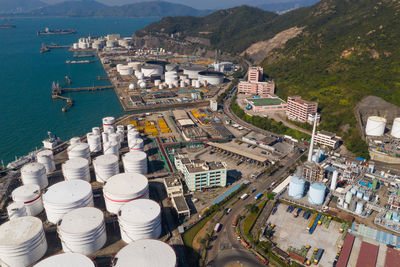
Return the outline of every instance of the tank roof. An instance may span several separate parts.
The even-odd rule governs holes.
[[[19,187],[12,191],[12,198],[15,199],[13,198],[20,200],[28,201],[32,200],[32,197],[36,197],[40,195],[40,186],[36,184],[26,184]]]
[[[224,77],[224,74],[220,72],[210,71],[201,71],[200,73],[199,71],[199,75],[203,76],[214,77]]]
[[[123,155],[123,157],[125,160],[132,161],[138,161],[143,160],[147,158],[147,154],[145,152],[138,150],[133,150],[135,151],[131,151]],[[139,138],[135,140],[136,142],[134,143],[138,144],[143,142],[143,140]],[[142,142],[137,140],[142,140]],[[131,141],[132,143],[134,142],[132,141]]]
[[[148,199],[138,199],[127,203],[120,208],[120,219],[126,221],[130,223],[136,223],[147,222],[155,220],[161,214],[161,210],[160,205],[156,202],[152,200]]]
[[[104,222],[104,217],[103,212],[96,208],[90,207],[84,207],[82,208],[75,209],[65,214],[60,221],[58,226],[60,231],[72,234],[76,234],[89,232],[101,226]]]
[[[21,172],[28,173],[34,173],[45,170],[45,166],[43,164],[36,162],[32,162],[27,164],[22,167]]]
[[[0,226],[0,247],[17,246],[22,244],[36,237],[43,230],[42,221],[35,217],[29,216],[25,216],[10,220]]]
[[[137,194],[142,192],[148,188],[148,179],[144,175],[136,173],[120,173],[109,178],[103,189],[105,193],[114,194],[120,196],[125,196],[129,198],[133,195]]]
[[[100,165],[109,165],[107,164],[118,162],[118,157],[116,155],[112,154],[108,154],[104,155],[101,155],[97,157],[93,160],[95,164]]]
[[[69,180],[67,181],[63,181],[50,186],[45,194],[43,194],[43,201],[45,202],[61,204],[65,203],[69,203],[80,200],[84,197],[88,195],[92,192],[92,188],[90,184],[83,180]]]
[[[177,264],[177,260],[175,252],[172,247],[165,243],[161,241],[152,239],[141,239],[143,240],[138,240],[128,245],[119,251],[114,259],[118,259],[116,262],[115,267],[125,267],[132,266],[132,261],[134,261],[136,266],[157,267],[163,266],[164,267],[175,267]]]
[[[34,267],[55,267],[53,266],[62,267],[69,267],[74,266],[91,267],[91,266],[95,267],[95,265],[91,259],[84,255],[79,253],[62,253],[64,254],[60,254],[53,256],[47,258],[34,265]]]
[[[89,161],[87,159],[79,157],[75,157],[77,158],[73,158],[66,161],[63,165],[64,168],[74,168],[72,169],[82,168],[88,165],[89,163]]]

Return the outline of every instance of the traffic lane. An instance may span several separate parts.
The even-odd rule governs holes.
[[[230,251],[226,251],[219,253],[219,254],[215,260],[211,263],[211,266],[216,267],[224,267],[229,265],[230,264],[238,263],[242,264],[247,267],[259,267],[264,266],[252,253],[246,250],[228,250]]]

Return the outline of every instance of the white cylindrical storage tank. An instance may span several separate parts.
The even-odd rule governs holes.
[[[118,125],[117,127],[117,131],[124,131],[125,129],[124,125]]]
[[[131,67],[124,65],[125,66],[121,66],[119,72],[121,76],[125,76],[132,75],[133,73],[133,69]]]
[[[128,89],[131,90],[135,90],[135,86],[132,82],[131,85],[130,83]]]
[[[173,82],[173,86],[176,87],[180,86],[179,85],[179,81],[177,80]]]
[[[121,143],[124,141],[125,137],[125,133],[122,129],[122,131],[118,130],[117,130],[116,134],[117,133],[119,137],[119,141],[120,145],[119,147],[121,147]]]
[[[36,184],[40,186],[40,189],[45,189],[48,185],[48,179],[46,175],[46,169],[44,165],[40,163],[32,162],[34,163],[29,163],[23,166],[21,170],[21,177],[23,184]]]
[[[91,185],[87,182],[82,180],[71,180],[67,181],[60,182],[48,188],[47,192],[43,196],[43,203],[47,216],[48,221],[52,223],[57,223],[62,217],[66,213],[77,208],[84,207],[94,207],[92,189]]]
[[[119,157],[119,142],[110,141],[106,143],[104,143],[103,150],[104,155],[108,155],[111,154],[116,156]]]
[[[188,75],[188,78],[193,79],[197,79],[199,75],[199,72],[207,70],[205,69],[207,68],[199,65],[195,65],[188,67],[184,68],[183,74]]]
[[[119,173],[119,166],[118,157],[115,155],[110,154],[108,155],[103,155],[98,157],[93,160],[93,164],[96,177],[97,182],[105,182],[111,177]]]
[[[161,84],[161,80],[156,80],[155,79],[154,84],[156,87],[160,85]]]
[[[96,135],[91,132],[87,134],[87,140],[89,147],[90,152],[96,153],[101,151],[101,139],[100,135]]]
[[[147,85],[146,86],[146,82],[143,81],[138,84],[141,90],[142,89],[146,89]]]
[[[158,87],[159,90],[163,90],[164,88],[164,87],[161,83]]]
[[[45,149],[47,150],[43,150],[36,154],[37,162],[43,164],[45,167],[47,173],[55,171],[55,163],[53,153],[51,150]]]
[[[118,143],[120,142],[119,137],[120,136],[116,133],[113,133],[108,136],[109,138],[109,142],[114,142]]]
[[[201,72],[199,72],[198,76],[198,80],[201,82],[207,82],[208,84],[215,85],[223,83],[224,79],[224,74],[219,72],[205,71]]]
[[[337,185],[338,175],[338,171],[336,170],[334,170],[332,177],[331,185],[330,186],[330,190],[333,191],[336,189]]]
[[[148,165],[147,164],[147,155],[145,152],[138,150],[134,150],[127,153],[122,156],[122,159],[125,173],[134,173],[147,174]]]
[[[102,141],[103,143],[107,143],[109,141],[108,136],[109,135],[105,132],[103,132],[102,135]]]
[[[139,138],[139,132],[135,129],[131,129],[133,130],[129,130],[128,133],[127,137],[128,141],[128,144],[131,140],[132,141]]]
[[[149,267],[178,267],[177,257],[174,249],[170,245],[158,240],[150,239],[143,239],[134,242],[126,246],[119,251],[116,255],[112,262],[113,267],[133,267],[135,266],[140,267],[144,266]]]
[[[358,201],[360,202],[357,202],[355,213],[359,215],[361,215],[364,207],[364,205],[362,201]]]
[[[358,191],[356,195],[358,197],[356,198],[362,199],[363,197],[363,193],[359,191]]]
[[[352,187],[350,191],[352,194],[352,195],[356,195],[357,191],[358,188],[354,187]]]
[[[343,207],[344,203],[345,203],[345,199],[343,198],[339,198],[338,201],[339,206]]]
[[[13,202],[7,206],[7,212],[9,219],[10,220],[28,215],[26,209],[26,208],[23,202]]]
[[[72,145],[77,144],[77,143],[81,143],[81,141],[80,137],[75,137],[71,138],[69,142],[71,146]]]
[[[345,197],[345,201],[347,204],[351,204],[350,203],[352,199],[353,194],[349,191],[348,190]]]
[[[90,182],[90,175],[89,162],[87,159],[83,158],[74,158],[69,160],[68,160],[63,164],[62,165],[62,170],[65,180],[83,180],[89,182]]]
[[[28,184],[19,187],[13,190],[11,196],[14,202],[20,202],[24,203],[26,209],[27,215],[31,216],[35,216],[39,214],[43,211],[43,206],[42,197],[39,185],[33,184]]]
[[[185,87],[185,82],[183,81],[180,82],[180,87],[183,88]]]
[[[88,257],[79,253],[62,253],[64,254],[60,254],[53,256],[47,258],[34,265],[33,267],[77,267],[96,267],[96,266],[92,260]]]
[[[149,198],[149,190],[148,179],[143,175],[136,173],[121,173],[116,175],[109,178],[107,182],[103,188],[103,192],[107,211],[111,213],[117,214],[121,206],[127,203],[136,199],[145,198]]]
[[[125,204],[120,209],[118,213],[118,219],[120,227],[121,233],[121,237],[124,242],[129,243],[142,239],[156,239],[160,237],[162,228],[161,227],[161,210],[160,205],[156,202],[152,200],[148,199],[138,199]]]
[[[90,164],[91,161],[89,144],[85,143],[76,143],[78,144],[70,145],[67,150],[67,151],[69,159],[78,158],[84,158],[88,160]]]
[[[392,130],[391,131],[391,135],[396,138],[400,138],[400,118],[398,117],[399,118],[395,118],[393,122]]]
[[[71,252],[80,253],[85,255],[89,255],[94,253],[102,248],[106,242],[107,239],[103,212],[97,208],[89,207],[83,207],[70,211],[64,215],[57,225],[57,231],[61,241],[62,247],[64,252]]]
[[[175,64],[167,64],[165,67],[167,72],[176,72],[178,70],[178,66]]]
[[[132,67],[135,71],[135,72],[138,71],[140,72],[141,68],[141,62],[130,62],[129,61],[128,66]]]
[[[363,200],[368,201],[370,200],[370,195],[366,194],[364,194],[363,199]]]
[[[367,121],[366,128],[366,135],[371,136],[381,136],[384,134],[387,120],[385,118],[376,116],[370,116]]]
[[[162,66],[154,65],[145,65],[141,67],[141,70],[145,78],[146,77],[151,77],[151,75],[161,75],[163,74],[163,70]]]
[[[135,125],[129,124],[127,126],[127,130],[128,132],[132,130],[136,130],[134,126]]]
[[[31,265],[44,256],[47,250],[47,243],[41,219],[30,216],[25,216],[23,217],[15,218],[5,223],[0,226],[0,261],[4,266],[21,267],[26,267]]]
[[[324,201],[325,198],[326,188],[325,184],[317,182],[310,184],[310,187],[308,199],[309,203],[313,205],[322,205]]]
[[[131,151],[136,150],[138,150],[143,151],[144,149],[144,143],[143,139],[139,138],[135,138],[137,139],[132,139],[129,141],[128,142],[128,146]]]
[[[104,132],[108,132],[105,130],[108,128],[110,128],[114,129],[115,118],[113,117],[106,117],[102,119],[103,124],[103,128]]]
[[[122,64],[117,64],[116,66],[118,73],[123,65],[124,66],[123,64]]]
[[[345,202],[343,207],[345,208],[343,209],[349,209],[349,203]]]
[[[289,196],[296,199],[302,198],[304,193],[305,187],[305,182],[304,180],[297,176],[293,176],[290,181],[288,193]]]

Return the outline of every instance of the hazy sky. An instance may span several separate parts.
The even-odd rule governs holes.
[[[211,9],[226,8],[240,5],[244,4],[251,5],[256,5],[266,3],[289,2],[295,1],[293,0],[165,0],[165,1],[183,4],[199,9]],[[140,2],[149,1],[155,1],[153,0],[96,0],[109,5],[119,5],[123,4]],[[42,0],[43,2],[50,3],[56,3],[66,1],[64,0]]]

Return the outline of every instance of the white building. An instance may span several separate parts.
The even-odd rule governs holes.
[[[325,131],[318,131],[315,137],[315,140],[316,144],[317,144],[333,148],[334,149],[338,148],[340,143],[340,139],[333,133],[332,133]]]
[[[225,162],[206,162],[202,160],[195,160],[191,161],[185,154],[177,154],[175,157],[175,165],[184,175],[187,186],[190,191],[202,190],[203,189],[215,187],[225,187],[227,178],[227,167]]]
[[[217,111],[218,109],[218,104],[216,100],[212,99],[210,101],[210,109],[213,111]]]

